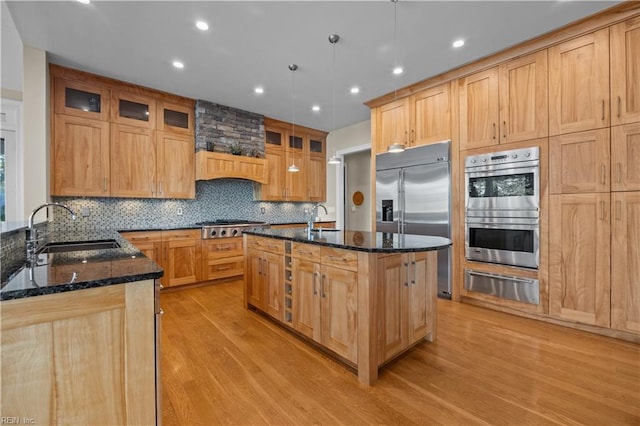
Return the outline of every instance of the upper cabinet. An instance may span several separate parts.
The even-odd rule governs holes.
[[[640,121],[640,53],[640,16],[610,27],[610,33],[611,77],[612,125],[624,124]]]
[[[610,122],[609,63],[609,28],[601,30],[576,38],[549,48],[549,130],[551,135],[563,134],[601,128],[609,126]]]
[[[55,196],[80,196],[158,198],[195,198],[195,186],[194,101],[67,68],[50,65],[52,81],[51,193]]]
[[[326,200],[326,133],[321,131],[300,126],[296,126],[295,133],[292,125],[281,121],[265,118],[265,156],[267,160],[268,170],[267,183],[262,185],[257,191],[256,198],[265,201],[294,201],[298,202]],[[298,167],[299,172],[291,172],[287,169],[294,164]]]
[[[426,89],[409,97],[397,100],[376,109],[376,153],[386,152],[390,145],[398,143],[403,144],[407,147],[418,146],[451,139],[450,85],[450,83],[441,85]]]
[[[460,148],[463,150],[540,138],[548,136],[548,99],[547,52],[541,51],[502,64],[466,77],[459,80],[460,136]]]

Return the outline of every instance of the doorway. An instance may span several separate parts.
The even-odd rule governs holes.
[[[336,168],[336,226],[341,229],[364,231],[371,231],[372,227],[371,210],[371,152],[370,145],[366,144],[337,151],[336,155],[342,160],[342,167]]]

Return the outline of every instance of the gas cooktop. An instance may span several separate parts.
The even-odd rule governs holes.
[[[270,227],[269,223],[258,221],[253,221],[233,219],[219,219],[212,221],[208,221],[196,223],[197,225],[202,227],[202,239],[225,238],[241,236],[243,230],[256,230],[265,229]]]

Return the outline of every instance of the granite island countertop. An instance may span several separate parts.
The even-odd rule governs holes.
[[[28,260],[25,254],[24,261],[7,269],[3,268],[0,295],[1,301],[77,290],[160,278],[164,272],[156,263],[149,259],[119,234],[118,230],[92,230],[77,234],[69,233],[51,233],[48,241],[58,243],[115,240],[120,248],[76,251],[59,253],[40,254],[32,260]]]
[[[246,234],[305,243],[315,244],[350,250],[381,253],[393,253],[416,252],[436,250],[450,246],[453,242],[449,239],[441,237],[420,235],[357,231],[343,230],[325,230],[321,232],[313,232],[310,239],[306,229],[285,229],[268,229],[243,232]]]

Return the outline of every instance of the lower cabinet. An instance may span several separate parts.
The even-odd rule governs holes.
[[[1,302],[1,345],[0,358],[2,369],[2,419],[18,418],[25,423],[50,424],[156,424],[156,384],[154,280],[144,281],[6,301]]]
[[[202,240],[203,276],[203,280],[210,280],[226,278],[242,275],[244,262],[242,241],[242,237],[234,237],[230,238]]]
[[[267,313],[279,321],[283,321],[284,303],[284,271],[283,244],[281,241],[265,239],[251,239],[247,248],[248,258],[247,260],[248,266],[246,273],[249,277],[250,283],[248,298],[249,302],[257,308]]]
[[[379,353],[383,361],[387,361],[418,341],[428,336],[435,328],[430,319],[435,317],[435,299],[428,294],[428,279],[436,280],[435,272],[437,267],[435,263],[429,264],[431,257],[424,253],[408,253],[401,256],[388,256],[379,258],[377,271],[378,277],[382,278],[378,296],[381,322],[379,325],[380,343]],[[435,336],[430,336],[431,341]]]
[[[357,362],[357,272],[328,266],[293,256],[292,266],[293,308],[293,326],[296,330],[333,351],[351,362]]]

